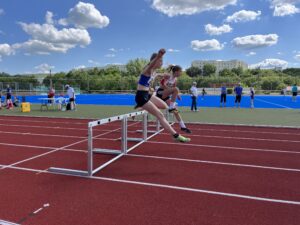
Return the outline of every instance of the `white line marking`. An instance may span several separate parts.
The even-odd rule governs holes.
[[[258,165],[244,164],[230,163],[214,161],[199,160],[191,159],[180,158],[168,157],[164,157],[153,155],[134,154],[128,153],[130,154],[126,154],[125,157],[128,156],[138,157],[145,158],[151,158],[158,159],[171,160],[188,162],[203,163],[212,164],[216,164],[234,166],[247,167],[254,168],[258,168],[276,170],[291,171],[296,172],[300,172],[300,169],[287,168],[275,167],[271,167]],[[80,152],[86,154],[87,152],[87,150],[74,149],[70,149],[66,148],[67,149],[62,149],[63,151]],[[21,146],[23,147],[27,147],[32,148],[32,147],[36,148],[40,148],[37,146]],[[48,150],[55,149],[57,148],[49,148],[45,147],[45,149],[50,149]],[[1,169],[1,165],[0,167]]]
[[[241,137],[231,136],[218,136],[208,135],[204,135],[198,134],[200,135],[192,134],[188,134],[188,136],[203,137],[211,138],[228,139],[245,140],[249,140],[262,141],[279,142],[292,142],[299,143],[300,141],[293,140],[277,139],[260,138]],[[161,133],[164,135],[170,135],[167,133]]]
[[[64,146],[59,148],[57,148],[53,150],[36,156],[26,159],[20,161],[3,167],[1,168],[0,169],[1,170],[5,169],[6,168],[10,168],[12,166],[18,165],[18,164],[29,161],[34,159],[39,158],[43,156],[48,155],[52,153],[56,152],[60,150],[62,150],[71,146],[73,146],[83,142],[87,141],[87,139],[83,140]],[[99,137],[107,134],[110,133],[114,132],[122,128],[119,128],[96,136],[94,137]],[[130,124],[133,125],[135,124]]]
[[[6,221],[0,219],[0,225],[21,225],[19,224],[18,224]]]
[[[300,126],[295,126],[277,125],[259,124],[241,124],[235,123],[237,124],[231,123],[219,123],[201,122],[189,122],[189,124],[198,125],[205,125],[222,126],[231,126],[244,127],[257,128],[255,127],[262,128],[266,128],[283,129],[294,129],[299,130],[300,128]]]
[[[292,108],[279,104],[274,103],[267,101],[257,98],[254,99],[257,101],[264,102],[269,104],[278,106],[288,109],[292,109]]]
[[[270,134],[287,135],[292,135],[300,136],[300,133],[294,133],[278,132],[270,132],[264,131],[254,130],[239,130],[235,129],[229,130],[225,129],[221,129],[215,128],[217,129],[200,128],[195,129],[191,128],[192,131],[207,131],[224,132],[230,132],[247,133],[264,134]]]
[[[154,144],[158,143],[159,144],[181,145],[186,146],[184,145],[199,147],[217,148],[226,149],[240,150],[247,151],[252,151],[271,152],[277,153],[296,154],[300,154],[300,152],[294,151],[275,150],[267,149],[247,148],[223,146],[205,145],[195,144],[184,144],[168,142],[148,141],[145,143],[150,143]],[[18,147],[32,148],[36,148],[52,150],[57,149],[54,147],[45,147],[41,146],[25,145],[16,144],[4,143],[0,143],[0,145]],[[61,150],[68,151],[87,152],[87,150],[75,149],[66,148]],[[201,149],[198,150],[201,151]]]
[[[39,212],[43,210],[43,208],[41,208],[37,209],[37,210],[33,212],[33,214],[37,214]]]
[[[50,126],[39,126],[25,125],[17,124],[19,125],[11,124],[0,124],[2,128],[5,127],[18,127],[33,128],[39,128],[50,129],[54,129],[58,130],[56,129],[72,130],[82,130],[86,131],[86,129],[82,128],[76,128],[66,127]]]
[[[150,141],[146,142],[148,143],[157,144],[175,145],[189,146],[204,147],[213,148],[230,149],[237,150],[254,151],[270,152],[283,153],[296,154],[300,154],[300,152],[294,151],[288,151],[272,149],[266,149],[248,148],[237,147],[227,146],[220,146],[210,145],[192,144],[188,144],[168,142]]]
[[[31,170],[34,172],[41,172],[59,175],[60,176],[69,176],[80,177],[84,179],[92,179],[101,180],[120,183],[131,184],[143,186],[153,187],[167,189],[192,192],[214,195],[229,197],[245,199],[259,201],[276,203],[294,205],[300,205],[300,201],[293,201],[280,199],[268,198],[245,195],[230,193],[223,192],[213,191],[202,189],[192,188],[180,186],[168,185],[160,184],[156,183],[144,182],[113,178],[105,177],[97,177],[93,176],[91,177],[72,175],[59,174],[41,170]],[[22,170],[25,168],[19,167],[11,167],[11,169]]]
[[[68,138],[75,138],[79,139],[80,137],[80,139],[87,138],[87,136],[80,136],[64,135],[47,134],[37,133],[21,132],[12,132],[0,131],[0,133],[8,134],[23,135],[39,136],[50,137]],[[93,139],[106,140],[110,140],[114,141],[119,139],[117,138],[96,138],[96,137]],[[112,130],[107,130],[110,131]]]
[[[132,154],[128,154],[125,156],[129,156],[141,158],[145,158],[158,159],[167,160],[180,161],[197,163],[210,164],[223,165],[230,166],[245,167],[263,169],[276,170],[285,171],[296,172],[300,172],[300,169],[286,168],[276,167],[272,167],[256,165],[246,164],[230,163],[214,161],[199,160],[180,158],[169,157],[165,157],[150,155],[146,155]]]

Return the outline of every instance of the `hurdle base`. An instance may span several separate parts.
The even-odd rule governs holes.
[[[157,132],[157,130],[147,130],[147,133],[153,134]],[[141,133],[143,133],[143,130],[136,130],[136,132]]]
[[[145,140],[142,138],[127,138],[127,141],[140,142]]]
[[[88,172],[86,171],[78,170],[66,169],[64,168],[50,167],[47,171],[54,173],[61,174],[69,175],[82,176],[88,176]]]
[[[105,149],[95,148],[94,150],[93,148],[93,153],[97,153],[108,154],[115,154],[117,155],[122,153],[122,151],[118,150],[109,149]]]

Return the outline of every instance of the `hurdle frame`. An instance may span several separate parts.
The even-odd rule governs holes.
[[[47,171],[60,174],[70,175],[81,176],[92,176],[126,154],[148,140],[162,131],[164,129],[157,130],[157,132],[148,137],[147,121],[147,117],[148,113],[145,110],[121,115],[107,118],[94,121],[88,123],[88,143],[87,166],[87,171],[70,169],[63,168],[51,167]],[[95,150],[93,147],[93,127],[102,125],[116,121],[122,121],[121,130],[121,150],[117,150],[97,148]],[[139,115],[143,115],[142,123],[143,127],[142,132],[143,133],[142,138],[128,138],[128,118],[139,116]],[[116,156],[111,159],[103,164],[94,169],[93,168],[93,153],[111,154]],[[139,142],[128,149],[128,141]]]

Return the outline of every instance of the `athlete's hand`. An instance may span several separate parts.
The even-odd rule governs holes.
[[[166,50],[162,48],[162,49],[159,50],[158,54],[161,58],[166,52]]]
[[[182,99],[180,93],[178,96],[177,94],[177,99],[180,100]]]

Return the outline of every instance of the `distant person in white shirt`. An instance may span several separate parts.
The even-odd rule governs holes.
[[[193,82],[192,87],[190,89],[192,101],[191,107],[191,111],[196,111],[194,112],[198,111],[197,108],[197,100],[198,94],[197,83],[195,82]]]
[[[75,105],[75,100],[76,98],[74,89],[69,85],[67,85],[69,84],[65,85],[65,89],[67,90],[67,94],[69,98],[70,108],[70,110],[75,110],[76,104]]]

